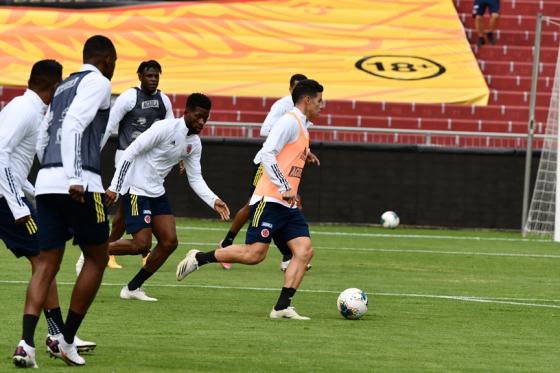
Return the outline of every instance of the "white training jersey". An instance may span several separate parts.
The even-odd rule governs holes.
[[[27,179],[36,152],[35,148],[40,124],[45,114],[47,107],[39,96],[34,91],[27,89],[23,95],[15,98],[8,103],[0,113],[0,197],[5,198],[15,220],[31,214],[28,208],[22,200],[24,188],[31,186]]]
[[[82,185],[86,191],[103,193],[104,189],[100,175],[85,169],[81,171],[81,178],[76,176],[74,166],[77,162],[75,156],[80,153],[77,148],[78,144],[73,140],[76,133],[81,135],[94,118],[99,110],[104,110],[110,108],[111,83],[94,65],[84,64],[79,71],[93,71],[82,79],[77,88],[76,94],[64,118],[61,134],[61,152],[63,167],[40,168],[36,182],[36,195],[45,194],[68,194],[69,185]],[[37,156],[41,162],[43,153],[48,141],[48,114],[41,124],[37,144]]]
[[[213,209],[217,197],[209,188],[202,176],[200,162],[202,150],[201,140],[198,135],[188,135],[188,130],[183,117],[174,119],[167,119],[155,122],[152,126],[143,133],[124,151],[118,164],[109,189],[114,192],[120,193],[127,190],[132,194],[150,197],[159,197],[165,193],[164,180],[174,166],[180,161],[184,161],[189,184],[196,194]]]
[[[137,92],[135,88],[129,88],[116,98],[110,112],[107,128],[102,141],[102,147],[105,146],[111,134],[116,133],[120,123],[127,113],[131,111],[135,107],[137,100]],[[174,118],[172,105],[169,97],[162,92],[159,92],[165,107],[166,111],[165,119],[170,119]],[[123,150],[117,149],[115,156],[115,165],[118,164],[120,157],[122,154]],[[157,89],[153,94],[158,94]]]
[[[270,110],[262,124],[260,131],[260,137],[267,137],[274,125],[282,116],[290,111],[294,108],[294,105],[291,94],[280,99],[279,99],[272,105]]]

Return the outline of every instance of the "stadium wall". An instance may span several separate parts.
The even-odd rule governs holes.
[[[311,147],[321,160],[321,167],[306,167],[301,188],[301,193],[306,217],[312,222],[378,223],[380,215],[387,210],[394,210],[399,214],[402,224],[409,225],[453,227],[520,229],[525,153],[511,150],[505,151],[488,150],[472,151],[427,148],[418,146],[392,146],[316,143]],[[255,140],[204,139],[203,145],[202,167],[207,184],[223,199],[227,202],[233,214],[249,199],[248,192],[252,170],[252,158],[261,145]],[[180,176],[176,167],[167,178],[166,187],[175,213],[179,216],[207,218],[217,218],[216,214],[205,205],[190,189],[184,176]],[[112,175],[115,143],[112,139],[104,153],[104,183],[108,186]],[[536,174],[539,153],[535,153],[532,175]]]

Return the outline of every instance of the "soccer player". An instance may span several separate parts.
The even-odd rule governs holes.
[[[117,165],[124,150],[142,133],[158,120],[174,118],[172,106],[170,99],[158,89],[159,81],[162,70],[161,65],[155,60],[141,62],[137,70],[140,87],[130,88],[117,97],[110,112],[108,124],[102,143],[103,147],[113,131],[118,128],[118,144],[115,159],[115,165]],[[119,205],[113,218],[109,242],[114,242],[120,239],[124,233],[124,213],[122,204]],[[112,252],[110,247],[109,253],[110,254],[108,268],[122,268],[116,261],[113,254],[119,255],[128,254],[138,254],[138,252],[122,252],[116,249]],[[76,267],[80,268],[83,263],[82,255]],[[141,253],[145,258],[149,252],[149,249]]]
[[[309,136],[305,123],[317,117],[321,111],[323,86],[313,80],[302,80],[291,93],[296,108],[283,116],[272,129],[261,149],[261,161],[265,171],[257,184],[251,200],[250,223],[247,232],[245,245],[233,245],[208,252],[190,250],[182,261],[178,264],[176,274],[179,281],[205,264],[217,262],[239,263],[252,265],[257,264],[265,258],[272,239],[279,244],[287,246],[294,254],[284,275],[284,284],[277,302],[270,313],[270,319],[284,318],[296,320],[308,320],[308,317],[300,316],[291,305],[291,301],[305,274],[307,265],[313,256],[313,251],[308,226],[300,209],[295,206],[298,188],[309,151]]]
[[[36,220],[34,186],[26,180],[35,155],[35,149],[39,127],[56,88],[62,79],[62,66],[54,60],[43,60],[34,64],[28,83],[28,88],[24,94],[12,100],[0,114],[0,167],[3,171],[0,180],[0,237],[17,258],[24,256],[31,262],[32,274],[35,269],[39,251]],[[48,329],[47,346],[51,343],[52,337],[59,334],[63,329],[63,321],[59,303],[56,281],[52,281],[44,306],[44,314],[47,320]],[[33,367],[37,365],[34,358],[35,350],[33,338],[25,340],[23,335],[13,357],[14,365],[22,367]],[[96,348],[95,342],[83,341],[76,336],[77,348],[85,351]]]
[[[84,365],[85,361],[77,352],[75,336],[99,288],[107,262],[107,241],[109,232],[100,173],[100,160],[101,140],[105,130],[109,113],[111,88],[110,80],[113,74],[117,57],[115,48],[111,40],[103,36],[97,35],[91,37],[85,42],[83,50],[83,64],[79,72],[73,73],[57,87],[48,114],[48,119],[38,134],[37,153],[41,166],[36,182],[40,253],[36,269],[29,282],[23,320],[23,334],[28,340],[33,338],[40,310],[45,302],[49,287],[59,269],[63,256],[66,241],[73,237],[75,244],[79,245],[85,257],[84,266],[76,281],[72,294],[68,313],[61,337],[55,340],[49,349],[52,355],[61,357],[68,365]]]
[[[33,187],[27,179],[35,154],[35,147],[39,126],[55,91],[57,85],[62,79],[62,65],[53,60],[40,60],[33,65],[28,82],[28,87],[24,94],[11,100],[0,113],[0,237],[17,258],[24,256],[30,261],[32,273],[35,271],[39,252],[37,237],[36,213],[26,195],[33,196],[34,192]],[[55,333],[63,325],[58,298],[56,283],[54,278],[48,289],[48,295],[44,305],[49,327]],[[33,339],[23,335],[13,356],[14,365],[21,367],[37,367],[35,359],[35,347]]]
[[[283,115],[294,109],[294,103],[291,95],[295,86],[301,81],[308,78],[302,74],[295,74],[291,76],[289,83],[289,90],[290,94],[276,101],[272,106],[260,129],[260,136],[266,138],[273,127]],[[235,215],[229,230],[224,239],[220,242],[220,247],[224,248],[232,244],[235,238],[241,229],[249,219],[250,207],[248,201]],[[260,166],[260,153],[253,159],[254,169],[250,189],[251,196],[262,172],[264,172]],[[277,245],[283,256],[280,269],[285,271],[292,256],[291,251],[286,247],[281,245]],[[310,152],[308,162],[313,164],[320,165],[319,160],[314,154]],[[220,263],[224,269],[231,269],[231,263]],[[311,264],[308,264],[308,269],[311,268]]]
[[[184,116],[180,118],[162,120],[155,123],[143,133],[123,152],[110,186],[106,192],[108,204],[114,203],[119,193],[129,191],[122,196],[125,215],[125,224],[127,232],[133,236],[132,240],[119,240],[110,244],[110,253],[143,253],[151,247],[152,232],[157,239],[157,244],[148,257],[145,264],[128,284],[121,289],[120,298],[127,299],[149,301],[158,301],[147,295],[141,286],[158,270],[177,247],[177,237],[175,221],[164,187],[164,180],[172,168],[180,161],[184,162],[189,183],[191,187],[202,200],[219,213],[222,219],[229,219],[229,210],[226,204],[211,191],[202,177],[200,162],[202,147],[198,134],[202,131],[210,113],[211,101],[206,95],[194,93],[188,97]]]

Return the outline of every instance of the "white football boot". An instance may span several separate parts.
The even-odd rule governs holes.
[[[21,340],[16,348],[12,358],[13,363],[16,367],[25,368],[38,368],[35,358],[35,348],[32,347],[26,344],[24,340]]]
[[[66,343],[65,339],[62,337],[58,339],[58,346],[60,353],[60,357],[67,365],[72,366],[82,366],[86,364],[85,359],[81,357],[78,353],[75,341],[71,344]]]
[[[279,310],[275,310],[274,307],[273,307],[269,315],[271,319],[280,319],[285,318],[283,319],[298,320],[310,320],[310,318],[308,317],[302,316],[297,313],[294,308],[295,307],[289,307],[285,309]]]
[[[122,299],[129,300],[134,300],[149,301],[153,302],[157,301],[157,298],[155,298],[147,296],[143,288],[141,287],[134,290],[130,290],[128,289],[128,285],[125,285],[121,290],[120,294],[120,298]]]
[[[187,254],[185,258],[177,265],[176,276],[178,281],[180,281],[186,277],[190,273],[198,269],[198,262],[196,259],[196,254],[201,251],[197,250],[190,250]]]

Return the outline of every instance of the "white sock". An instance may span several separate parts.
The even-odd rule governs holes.
[[[25,351],[33,355],[35,354],[35,348],[30,346],[23,340],[22,339],[18,345],[24,347]]]

